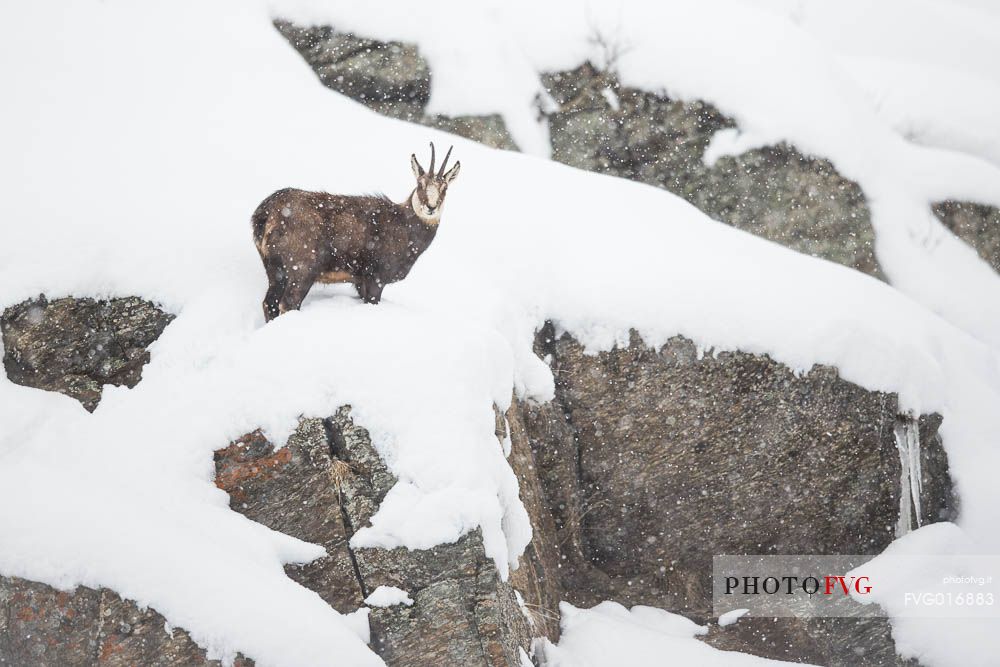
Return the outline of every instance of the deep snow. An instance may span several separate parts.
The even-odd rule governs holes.
[[[783,662],[714,648],[695,638],[708,633],[708,628],[697,624],[684,617],[651,607],[639,606],[628,609],[615,602],[604,602],[590,609],[578,609],[567,603],[560,604],[561,628],[562,634],[557,646],[543,640],[536,645],[536,653],[544,658],[545,667],[610,667],[614,665],[628,665],[632,667],[659,667],[663,665],[677,665],[707,667],[775,667],[802,663]]]
[[[0,63],[5,102],[0,118],[0,178],[6,213],[0,249],[0,308],[36,295],[144,295],[178,314],[154,346],[141,383],[134,390],[108,388],[94,415],[64,396],[0,382],[0,572],[63,586],[106,586],[154,608],[220,657],[240,651],[264,664],[379,664],[350,621],[284,575],[281,565],[318,557],[321,548],[274,533],[229,510],[227,497],[212,484],[214,450],[259,425],[281,443],[302,416],[323,416],[348,403],[400,481],[356,543],[420,548],[455,539],[477,526],[504,577],[530,540],[530,526],[494,428],[492,404],[507,406],[512,390],[541,401],[552,395],[552,374],[531,352],[532,331],[549,317],[597,351],[625,341],[632,326],[653,346],[681,333],[705,348],[766,353],[800,371],[819,363],[836,365],[845,378],[872,389],[898,392],[906,409],[944,414],[943,436],[963,503],[962,527],[972,549],[997,549],[996,439],[1000,378],[995,351],[889,286],[834,264],[805,257],[716,223],[673,195],[645,186],[572,170],[535,157],[496,151],[424,128],[383,118],[326,90],[269,23],[268,7],[237,1],[143,5],[110,0],[9,6],[0,25]],[[669,65],[679,92],[716,99],[756,138],[788,137],[834,160],[876,197],[880,258],[895,283],[987,341],[1000,329],[996,279],[969,250],[942,240],[934,250],[913,241],[896,214],[928,197],[927,182],[943,193],[962,175],[967,196],[990,194],[996,170],[958,155],[930,170],[931,149],[910,146],[860,111],[864,97],[830,84],[825,67],[810,70],[801,106],[772,103],[783,70],[767,70],[785,49],[804,45],[801,33],[745,8],[724,19],[715,14],[713,44],[743,43],[729,20],[746,19],[775,39],[767,53],[735,67],[724,57],[706,59],[701,72],[674,67],[690,31],[672,19],[665,51],[636,51],[622,64],[628,81],[649,84]],[[382,189],[400,201],[413,187],[407,158],[431,141],[453,144],[464,171],[450,190],[438,238],[405,282],[387,288],[383,304],[367,307],[338,287],[315,291],[302,309],[263,327],[264,276],[250,239],[248,216],[262,197],[285,185],[347,193]],[[522,146],[542,150],[544,134],[529,122],[527,73],[539,65],[506,40],[479,44],[501,78],[477,85],[483,111],[503,110]],[[426,40],[435,71],[434,108],[458,113],[471,110],[452,85],[473,72],[464,49],[495,26],[488,10],[453,8],[438,40]],[[1000,632],[950,642],[944,626],[937,647],[959,665],[966,651],[997,651]],[[564,15],[565,42],[547,48],[568,67],[587,55],[574,30],[584,20],[574,11]],[[812,137],[798,116],[830,103],[837,125]],[[726,88],[737,74],[778,81],[762,92]],[[534,38],[549,34],[548,5],[532,5]],[[904,277],[920,270],[942,299],[928,299]],[[820,57],[808,49],[787,65],[799,76]],[[879,159],[837,148],[840,143],[869,143]],[[706,10],[684,5],[674,14],[698,22]]]
[[[434,73],[428,111],[447,113],[502,113],[519,147],[535,155],[548,155],[549,146],[532,101],[539,92],[537,72],[573,68],[588,58],[602,66],[607,50],[593,40],[596,34],[621,52],[614,65],[624,85],[663,91],[678,99],[706,99],[739,123],[738,141],[712,146],[713,157],[788,140],[806,153],[830,159],[842,175],[859,183],[868,198],[877,237],[876,254],[886,275],[896,287],[980,339],[1000,347],[1000,276],[934,217],[928,204],[950,198],[1000,205],[1000,137],[995,119],[1000,113],[1000,39],[1000,17],[979,7],[957,7],[945,0],[844,0],[673,0],[667,3],[636,0],[578,3],[573,0],[491,0],[475,3],[451,0],[435,3],[431,12],[420,3],[399,3],[392,12],[361,11],[350,0],[271,0],[272,12],[303,21],[329,24],[365,35],[417,43]]]

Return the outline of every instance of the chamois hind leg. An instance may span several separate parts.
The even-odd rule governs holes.
[[[265,317],[265,321],[271,321],[280,314],[279,305],[287,286],[287,276],[279,259],[268,259],[264,261],[269,283],[269,287],[265,296],[263,303],[263,308]]]

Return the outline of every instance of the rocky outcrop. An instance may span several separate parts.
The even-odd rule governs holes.
[[[216,454],[217,485],[229,493],[233,509],[276,530],[324,546],[327,557],[285,571],[341,612],[353,612],[378,585],[399,586],[415,604],[371,610],[372,647],[391,665],[518,665],[533,636],[559,637],[558,601],[588,606],[604,600],[655,606],[709,621],[711,556],[720,553],[878,553],[895,536],[902,502],[898,433],[910,427],[919,435],[922,483],[919,512],[906,524],[954,518],[957,509],[935,415],[901,416],[895,395],[864,390],[821,366],[802,376],[767,357],[736,352],[702,356],[691,342],[678,337],[655,351],[634,336],[629,347],[587,356],[578,342],[548,326],[538,335],[536,352],[549,360],[556,379],[556,399],[545,405],[514,403],[505,414],[497,413],[497,437],[511,444],[510,458],[535,534],[510,581],[501,581],[476,532],[429,550],[351,548],[350,539],[372,516],[395,480],[346,408],[326,419],[305,419],[284,448],[254,431]],[[585,64],[571,71],[543,74],[540,110],[549,125],[554,158],[573,166],[649,183],[678,194],[716,219],[796,249],[882,277],[875,257],[869,210],[860,186],[840,176],[829,162],[781,144],[704,164],[703,157],[713,134],[736,124],[709,104],[621,86],[614,74]],[[1,317],[7,376],[21,384],[66,393],[94,410],[104,384],[136,385],[153,341],[173,317],[141,299],[40,299],[10,307]],[[213,665],[182,629],[166,631],[163,617],[105,590],[58,591],[41,584],[0,576],[0,665]],[[443,129],[492,146],[516,149],[499,115],[449,117],[426,114],[432,73],[417,47],[277,21],[275,25],[327,86],[387,115]],[[714,626],[705,640],[721,648],[826,664],[900,664],[884,619],[745,619],[727,629]],[[997,208],[945,201],[933,207],[940,219],[1000,271]]]
[[[139,665],[152,667],[221,666],[221,662],[206,659],[205,654],[181,628],[168,630],[164,618],[153,610],[143,610],[109,590],[80,587],[71,592],[58,591],[46,585],[17,578],[0,577],[0,664],[15,667],[128,667]],[[233,667],[250,667],[251,662],[238,656]]]
[[[660,607],[704,621],[711,620],[711,557],[718,554],[877,554],[895,537],[901,504],[901,466],[896,427],[910,422],[920,435],[923,491],[920,501],[921,523],[953,518],[956,506],[943,448],[936,433],[940,420],[935,414],[914,420],[900,414],[896,395],[868,391],[839,378],[835,369],[818,367],[801,376],[767,357],[737,352],[700,355],[692,342],[678,337],[656,351],[634,336],[630,346],[590,356],[570,335],[557,336],[550,325],[539,334],[536,352],[549,360],[556,379],[555,401],[523,409],[523,434],[529,439],[539,479],[555,524],[562,566],[559,570],[563,599],[581,607],[607,600]],[[745,620],[737,628],[716,631],[709,639],[723,647],[790,660],[809,660],[826,664],[858,664],[857,647],[869,653],[873,664],[894,653],[885,620]],[[838,638],[847,623],[852,623],[858,646]]]
[[[703,162],[704,153],[716,131],[735,127],[735,122],[706,102],[675,100],[661,94],[622,86],[612,72],[599,70],[587,63],[573,70],[546,74],[541,78],[548,97],[540,107],[548,121],[554,159],[573,166],[659,186],[684,198],[715,219],[807,254],[841,263],[877,277],[882,277],[873,249],[874,235],[865,198],[859,186],[839,175],[829,161],[804,155],[792,146],[785,144],[752,150],[734,157],[723,157],[710,167]]]
[[[827,159],[806,155],[786,143],[721,158],[711,165],[704,164],[705,151],[716,131],[737,127],[735,122],[704,101],[672,99],[664,94],[623,86],[613,71],[585,63],[570,71],[542,73],[538,109],[548,124],[554,159],[576,167],[622,177],[660,187],[679,195],[715,219],[813,256],[821,257],[885,279],[875,255],[871,214],[860,185],[841,176]],[[495,147],[517,150],[499,114],[453,117],[426,114],[432,71],[416,45],[399,42],[384,42],[337,31],[329,26],[300,26],[280,19],[274,24],[318,75],[323,84],[386,115],[435,127]],[[945,225],[976,250],[995,269],[1000,271],[1000,209],[970,202],[945,201],[933,205],[934,212]]]
[[[274,25],[308,63],[324,85],[385,115],[430,126],[471,139],[492,147],[515,150],[516,146],[499,114],[449,117],[425,112],[430,96],[431,70],[414,45],[397,42],[384,42],[337,31],[331,26],[301,26],[279,19]]]
[[[386,494],[396,481],[374,450],[367,432],[353,423],[346,408],[328,419],[305,419],[285,447],[277,450],[259,434],[251,434],[217,454],[217,484],[230,494],[232,508],[273,529],[326,547],[328,556],[307,565],[287,567],[288,575],[317,592],[338,610],[347,613],[363,606],[365,597],[382,584],[406,590],[415,604],[372,609],[370,616],[372,647],[391,665],[425,665],[456,664],[494,667],[519,665],[519,649],[528,650],[532,634],[510,582],[501,581],[492,560],[485,556],[480,532],[474,531],[456,542],[427,550],[351,548],[348,541],[357,529],[368,524]]]
[[[857,184],[842,177],[828,160],[802,155],[795,147],[783,144],[754,150],[707,165],[701,160],[713,134],[721,129],[735,127],[735,122],[705,102],[672,100],[664,95],[622,86],[613,72],[586,63],[573,70],[541,75],[545,95],[539,97],[539,112],[548,122],[554,159],[576,167],[627,178],[662,187],[684,198],[714,218],[812,256],[822,257],[883,278],[873,250],[874,235],[864,194]],[[499,115],[452,118],[425,114],[432,72],[414,44],[383,42],[337,31],[331,26],[304,27],[280,20],[274,24],[316,72],[323,84],[386,115],[443,129],[494,147],[516,149]]]
[[[934,204],[933,211],[938,218],[946,227],[976,250],[980,257],[996,271],[1000,272],[1000,208],[978,203],[949,200]]]
[[[290,577],[320,594],[332,606],[345,614],[359,609],[370,592],[382,584],[404,588],[416,602],[412,607],[373,608],[370,617],[373,647],[392,665],[468,664],[495,667],[520,664],[519,650],[528,650],[533,633],[550,630],[552,614],[528,592],[523,609],[510,582],[501,581],[492,560],[485,556],[480,532],[471,533],[454,543],[426,551],[351,549],[348,542],[356,527],[366,525],[395,481],[373,449],[367,433],[353,424],[346,409],[328,419],[305,419],[285,447],[276,448],[259,432],[251,433],[216,453],[217,485],[229,492],[233,509],[274,529],[325,546],[328,556],[309,564],[286,568]],[[18,383],[72,395],[93,411],[105,383],[135,385],[148,358],[147,349],[173,317],[151,304],[135,297],[102,301],[68,298],[50,302],[43,297],[8,308],[2,317],[7,375]],[[182,630],[167,633],[164,620],[155,610],[142,610],[110,591],[81,587],[66,593],[35,582],[0,577],[0,664],[25,665],[214,665]],[[545,587],[525,569],[518,576],[536,592]],[[559,599],[550,593],[546,608],[554,609]],[[528,625],[539,619],[534,632]]]
[[[549,620],[543,615],[535,627],[516,597],[513,583],[501,581],[492,559],[486,558],[479,530],[430,550],[350,548],[349,541],[357,527],[366,525],[395,481],[373,448],[367,432],[352,423],[347,408],[328,419],[304,419],[285,447],[277,449],[257,431],[216,452],[217,485],[229,493],[233,509],[276,530],[324,546],[328,555],[311,563],[285,567],[290,578],[315,591],[338,611],[349,614],[364,605],[364,599],[379,585],[393,585],[407,591],[415,604],[370,610],[371,646],[390,665],[444,665],[521,666],[520,651],[529,651],[531,640]],[[102,665],[215,665],[181,628],[167,632],[165,621],[154,609],[142,610],[112,592],[81,587],[64,593],[46,585],[0,576],[0,665],[77,666]],[[539,610],[541,605],[530,602],[541,584],[525,570],[521,581],[532,582],[524,602]],[[237,666],[253,664],[242,657]]]
[[[105,384],[134,387],[141,378],[143,366],[149,361],[148,347],[174,317],[145,300],[135,297],[98,300],[87,298],[65,298],[49,301],[44,295],[7,308],[0,317],[0,331],[3,337],[5,370],[9,379],[18,384],[62,393],[78,400],[90,411],[95,410]]]
[[[768,357],[735,352],[701,356],[691,342],[678,337],[656,351],[634,336],[629,346],[589,356],[575,340],[548,325],[537,335],[536,352],[549,361],[556,380],[556,400],[543,405],[514,403],[496,418],[497,439],[510,444],[510,459],[535,535],[509,581],[502,581],[484,550],[479,531],[430,550],[352,548],[350,537],[370,520],[395,480],[346,408],[326,419],[304,419],[285,447],[277,447],[256,431],[216,452],[217,485],[229,493],[231,508],[274,529],[323,546],[328,554],[314,563],[286,567],[288,575],[344,613],[355,611],[378,585],[405,589],[415,604],[371,610],[372,647],[391,665],[518,665],[533,636],[558,637],[558,601],[587,606],[605,600],[657,606],[701,620],[709,621],[711,556],[720,553],[878,553],[900,529],[902,472],[899,450],[909,435],[919,440],[922,481],[919,511],[901,526],[952,518],[957,510],[935,416],[901,417],[895,395],[864,390],[822,367],[800,376]],[[0,664],[212,664],[181,629],[169,634],[156,610],[141,610],[109,591],[80,588],[70,594],[14,578],[0,578]],[[25,359],[24,350],[44,350],[33,358],[39,376],[60,378],[81,337],[101,335],[151,343],[150,323],[170,318],[138,298],[111,303],[83,299],[33,303],[41,317],[23,303],[4,314],[15,335],[4,338]],[[885,620],[815,619],[746,619],[731,628],[714,628],[705,640],[721,647],[779,658],[834,664],[886,664],[897,659]]]

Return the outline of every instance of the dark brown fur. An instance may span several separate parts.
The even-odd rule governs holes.
[[[411,157],[419,184],[403,204],[396,204],[384,196],[346,196],[288,188],[275,192],[259,205],[252,217],[254,239],[267,273],[269,287],[263,303],[266,321],[290,310],[298,309],[314,282],[352,282],[365,302],[378,303],[385,285],[402,280],[434,238],[447,185],[457,175],[460,163],[445,175],[446,160],[439,174],[433,173],[433,155],[428,173]],[[437,206],[428,209],[427,188],[438,192]],[[414,196],[426,216],[421,217],[414,208]],[[436,219],[426,217],[428,211],[438,214]]]

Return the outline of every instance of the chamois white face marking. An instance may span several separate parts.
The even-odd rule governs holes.
[[[428,206],[436,208],[440,204],[441,194],[440,190],[437,184],[432,182],[427,185],[425,190],[425,194]]]
[[[448,186],[458,173],[461,164],[456,162],[453,168],[444,173],[451,150],[450,148],[439,171],[435,172],[435,161],[433,144],[431,144],[431,159],[429,168],[425,171],[416,158],[415,154],[411,156],[411,167],[417,180],[417,184],[410,201],[413,210],[420,219],[427,224],[437,224],[440,218],[442,208]]]
[[[421,220],[428,224],[436,224],[440,221],[441,209],[440,202],[435,208],[431,209],[428,205],[421,201],[419,188],[411,195],[411,204],[414,211]]]

